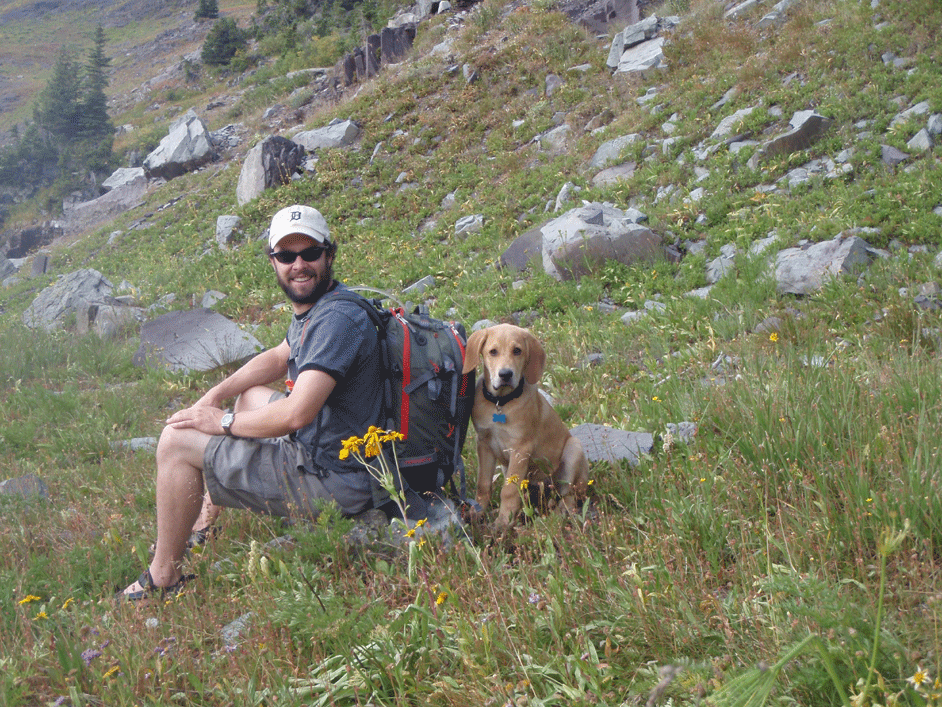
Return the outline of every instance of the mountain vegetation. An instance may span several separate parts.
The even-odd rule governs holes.
[[[50,199],[61,201],[62,195],[90,181],[93,193],[96,186],[96,172],[104,177],[110,172],[114,129],[108,114],[106,89],[108,85],[107,71],[111,60],[105,53],[105,31],[100,24],[95,31],[93,45],[84,64],[67,49],[63,49],[58,56],[47,84],[34,102],[33,120],[27,123],[21,135],[17,129],[12,145],[0,149],[0,185],[48,187],[56,184]]]
[[[941,152],[937,145],[918,153],[907,147],[924,119],[898,116],[918,103],[942,114],[942,5],[930,0],[809,0],[793,3],[777,24],[761,26],[767,4],[731,18],[715,0],[674,0],[646,11],[682,17],[664,45],[667,68],[614,76],[605,61],[612,41],[574,24],[553,2],[484,0],[467,11],[442,13],[420,22],[410,58],[326,101],[314,101],[309,79],[294,70],[329,65],[359,39],[285,3],[272,17],[297,18],[247,47],[246,63],[113,93],[112,124],[133,126],[113,142],[114,162],[154,144],[173,119],[194,107],[218,130],[237,123],[247,136],[235,156],[149,188],[141,203],[100,228],[68,233],[47,250],[53,272],[27,277],[28,266],[0,289],[0,469],[5,480],[45,483],[47,495],[0,495],[0,705],[120,705],[692,705],[942,705],[942,454]],[[654,434],[654,446],[636,464],[594,462],[590,503],[574,518],[533,512],[507,536],[477,524],[451,543],[427,536],[403,547],[360,545],[357,522],[327,511],[311,524],[227,511],[218,534],[187,561],[199,580],[183,596],[139,606],[116,606],[111,595],[139,575],[154,537],[154,456],[129,442],[158,436],[169,413],[196,400],[227,371],[182,374],[132,365],[139,338],[136,327],[113,339],[25,327],[21,314],[58,274],[94,267],[117,285],[114,292],[156,312],[199,306],[208,290],[227,295],[214,307],[272,347],[283,339],[289,316],[259,241],[274,210],[295,201],[324,212],[339,243],[337,277],[395,293],[430,275],[434,282],[419,296],[441,318],[523,322],[545,342],[549,363],[541,384],[568,425],[591,423]],[[572,198],[636,209],[684,257],[633,266],[609,261],[578,281],[556,281],[536,266],[520,272],[494,266],[517,237],[551,218],[566,184]],[[319,149],[313,171],[238,207],[239,156],[265,135],[325,125],[335,118],[357,120],[362,134],[355,149]],[[886,255],[803,296],[780,292],[756,243],[770,237],[795,248],[860,234]],[[792,114],[810,109],[834,121],[821,140],[789,154],[750,162],[759,142],[787,129]],[[618,181],[597,183],[588,164],[603,141],[637,133],[618,157],[635,169]],[[33,140],[80,150],[55,134],[54,95],[41,96]],[[835,178],[817,174],[790,186],[791,172],[840,155],[850,167]],[[702,298],[706,266],[732,244],[742,254]],[[221,249],[215,239],[216,217],[238,214],[244,239]],[[720,121],[752,107],[734,126],[735,141],[711,137]],[[85,97],[92,52],[78,82],[62,68],[58,81]],[[540,138],[563,124],[571,129],[563,150],[546,148]],[[480,214],[482,229],[458,236],[455,223]],[[882,159],[888,148],[912,153],[897,165]],[[243,4],[222,0],[221,18],[235,14]],[[473,442],[464,451],[471,476],[477,467]],[[694,422],[696,435],[678,435],[680,422]],[[110,87],[129,82],[113,70]],[[262,25],[266,4],[250,14]]]

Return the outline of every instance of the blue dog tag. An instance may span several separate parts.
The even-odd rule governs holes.
[[[502,413],[494,413],[492,418],[493,422],[503,424],[507,422],[506,414]]]

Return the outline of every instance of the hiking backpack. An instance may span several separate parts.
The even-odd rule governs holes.
[[[383,292],[366,288],[350,288],[359,291],[379,292],[384,298],[366,299],[355,292],[340,292],[334,296],[359,303],[369,315],[377,329],[385,374],[384,391],[385,429],[399,431],[406,439],[396,443],[396,456],[400,471],[408,487],[420,494],[437,491],[453,480],[454,473],[459,472],[461,502],[466,500],[466,481],[462,453],[474,401],[475,373],[462,374],[467,336],[461,323],[438,320],[430,316],[427,307],[417,307],[409,314],[404,306],[384,308],[381,301],[392,297]]]

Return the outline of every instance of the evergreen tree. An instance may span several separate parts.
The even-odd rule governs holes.
[[[112,60],[104,54],[105,37],[103,28],[99,25],[96,30],[93,47],[88,56],[82,83],[78,120],[78,137],[82,144],[81,159],[89,169],[98,170],[106,169],[110,160],[112,152],[114,129],[107,112],[107,97],[104,91],[108,84],[106,70]]]
[[[218,0],[199,0],[199,4],[194,14],[194,19],[215,19],[219,17]]]
[[[93,48],[88,56],[81,89],[81,98],[79,104],[79,136],[83,139],[90,139],[100,142],[112,137],[114,130],[107,113],[107,97],[105,92],[108,82],[106,70],[112,60],[104,54],[105,37],[103,28],[99,25],[96,30]]]
[[[65,49],[59,54],[48,82],[35,101],[33,108],[33,118],[14,145],[0,156],[0,182],[20,184],[26,186],[55,186],[57,192],[65,192],[76,185],[86,183],[89,170],[99,173],[108,169],[112,154],[113,128],[108,116],[105,90],[108,84],[106,70],[111,60],[104,53],[105,33],[100,25],[95,32],[93,44],[85,65],[76,60],[71,51]]]
[[[34,108],[34,119],[38,126],[47,133],[56,145],[64,148],[71,144],[78,135],[81,88],[81,76],[79,65],[68,50],[64,49],[60,53],[54,66],[51,77],[41,93]]]
[[[246,33],[240,29],[232,18],[223,18],[216,22],[208,34],[201,52],[202,61],[209,65],[228,65],[237,52],[246,48],[247,44]]]

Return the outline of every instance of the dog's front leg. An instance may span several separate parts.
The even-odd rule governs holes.
[[[528,472],[531,455],[529,451],[514,450],[510,452],[505,482],[500,493],[501,504],[495,525],[498,530],[503,530],[510,526],[516,518],[522,507],[522,497],[521,482],[528,478]]]
[[[476,491],[476,499],[481,508],[485,509],[489,506],[492,490],[494,474],[496,466],[496,458],[487,441],[479,438],[477,446],[478,460],[477,486]]]

